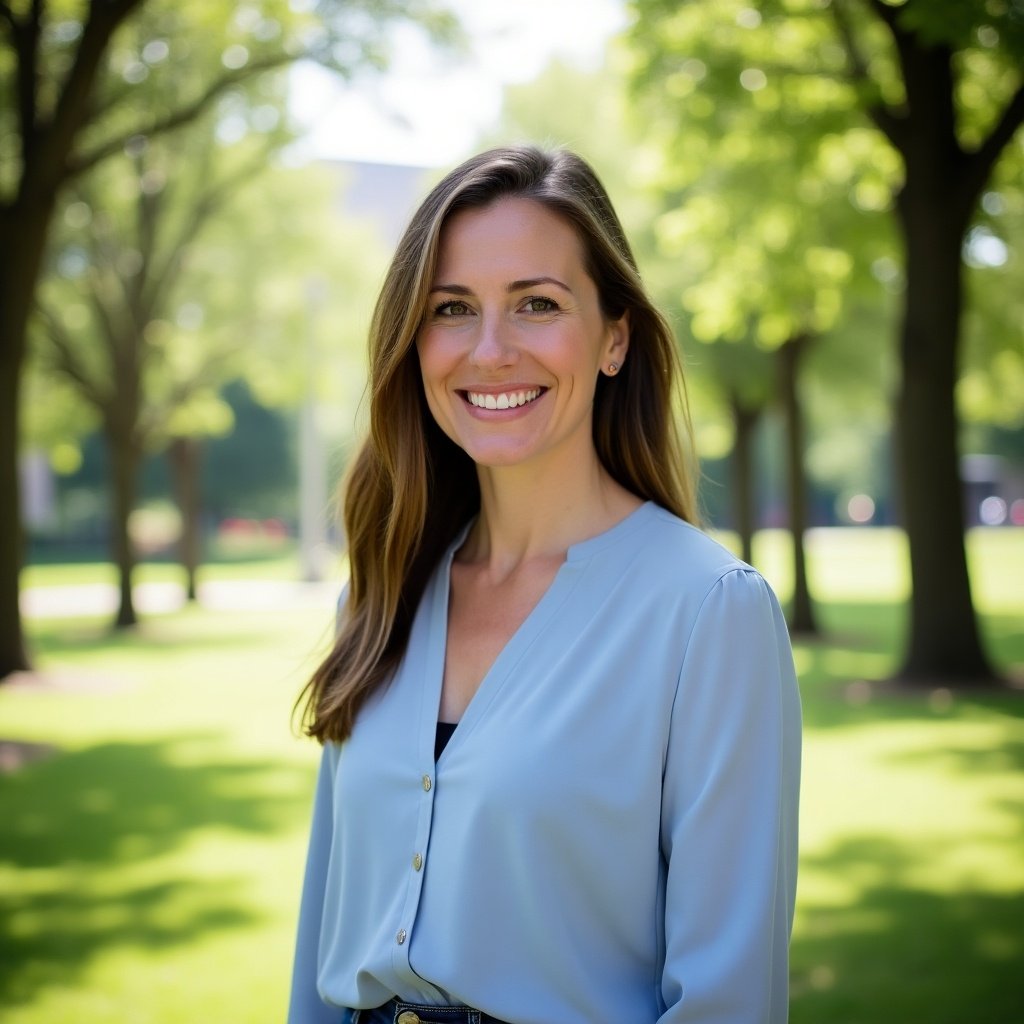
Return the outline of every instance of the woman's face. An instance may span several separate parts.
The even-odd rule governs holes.
[[[440,428],[480,466],[494,467],[595,457],[592,439],[592,409],[598,373],[612,362],[622,365],[628,345],[628,317],[609,323],[602,313],[596,286],[584,268],[582,245],[569,223],[535,201],[508,197],[481,208],[453,214],[442,230],[437,268],[416,344],[428,406]]]

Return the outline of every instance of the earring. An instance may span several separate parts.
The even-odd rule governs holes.
[[[619,369],[619,364],[615,362],[611,362],[608,367],[608,371],[609,375],[613,375],[617,373]]]

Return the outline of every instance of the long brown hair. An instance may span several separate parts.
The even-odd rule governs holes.
[[[571,152],[526,146],[489,150],[466,161],[437,184],[416,212],[398,246],[377,302],[369,333],[369,434],[348,473],[343,505],[350,566],[349,590],[334,646],[301,693],[305,731],[323,742],[345,740],[364,701],[391,675],[405,651],[415,611],[432,570],[459,531],[479,509],[479,486],[474,464],[435,424],[423,391],[415,345],[436,266],[441,228],[455,211],[487,206],[503,196],[537,201],[572,224],[582,244],[586,270],[596,285],[605,318],[615,320],[629,312],[630,344],[627,358],[615,379],[599,376],[594,400],[593,439],[601,463],[618,482],[641,498],[653,501],[689,521],[697,519],[689,450],[682,447],[676,428],[676,411],[682,410],[688,437],[690,429],[682,401],[682,373],[672,331],[646,294],[624,232],[603,186],[589,165]]]

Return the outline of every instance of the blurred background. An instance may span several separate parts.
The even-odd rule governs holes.
[[[1024,1019],[1024,691],[1024,9],[1014,0],[520,0],[244,0],[0,1],[0,1019],[9,1023],[282,1019],[317,748],[289,721],[295,696],[327,644],[345,564],[332,497],[362,429],[366,328],[387,261],[412,209],[444,171],[480,148],[514,141],[569,146],[594,164],[616,204],[649,287],[674,324],[685,363],[708,528],[769,577],[787,607],[801,679],[806,725],[800,896],[793,945],[793,1021],[1009,1024]]]

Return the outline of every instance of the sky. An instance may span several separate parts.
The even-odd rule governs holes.
[[[530,81],[556,56],[584,67],[599,66],[607,40],[627,23],[624,0],[467,0],[448,0],[448,6],[459,16],[469,43],[465,57],[440,56],[422,43],[414,31],[397,31],[391,69],[383,74],[365,75],[348,84],[317,66],[301,65],[292,70],[292,113],[307,132],[295,152],[300,159],[337,159],[430,166],[450,166],[470,153],[477,138],[499,115],[503,85]]]

